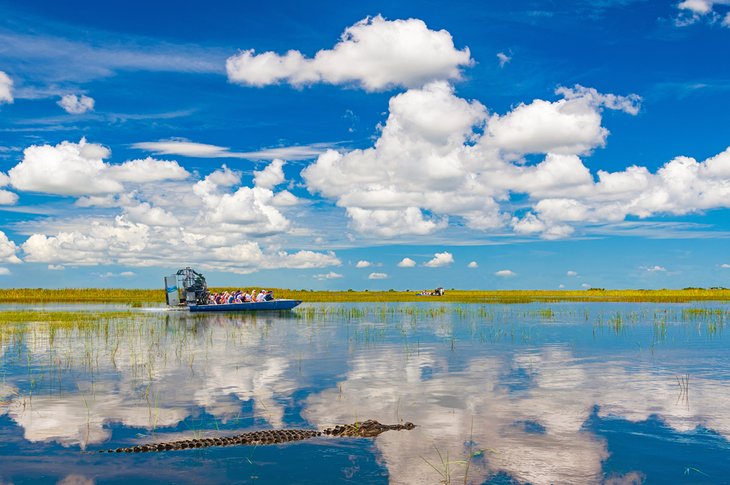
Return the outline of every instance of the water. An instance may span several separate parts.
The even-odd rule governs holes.
[[[293,313],[246,315],[190,315],[158,309],[121,309],[117,306],[45,306],[43,312],[85,311],[83,323],[73,318],[54,324],[41,321],[0,324],[0,483],[146,483],[476,483],[730,483],[730,347],[724,321],[730,317],[730,305],[715,303],[677,305],[582,303],[507,305],[408,304],[305,304]],[[238,433],[266,428],[319,428],[368,419],[389,423],[412,421],[419,426],[412,431],[390,431],[374,439],[326,438],[272,446],[213,448],[145,454],[101,454],[88,452],[149,442]],[[14,305],[1,308],[5,312],[31,308]]]

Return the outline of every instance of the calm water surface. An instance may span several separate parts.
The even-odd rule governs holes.
[[[304,305],[292,313],[248,315],[190,315],[158,309],[129,309],[130,315],[119,314],[120,307],[88,306],[47,306],[45,312],[85,311],[88,318],[51,325],[36,313],[0,326],[0,483],[161,483],[392,483],[415,484],[460,483],[730,483],[730,338],[724,324],[730,313],[728,304],[595,304],[459,305],[425,303]],[[88,452],[149,442],[230,434],[268,428],[320,428],[367,419],[390,423],[413,421],[417,429],[384,433],[376,439],[322,438],[282,445],[215,448],[140,454],[101,454]],[[34,309],[15,305],[0,307],[0,312]]]

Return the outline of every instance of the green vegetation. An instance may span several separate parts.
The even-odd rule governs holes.
[[[584,291],[554,290],[508,290],[484,291],[450,290],[442,297],[420,296],[414,291],[354,291],[350,290],[336,291],[273,289],[276,297],[298,299],[308,302],[440,302],[463,303],[516,303],[569,301],[584,302],[654,302],[671,303],[697,301],[730,301],[730,290],[717,288],[706,289],[698,288],[687,288],[678,290],[615,290],[593,289]],[[40,303],[51,302],[74,303],[113,303],[138,304],[146,303],[165,304],[165,292],[160,289],[0,289],[0,303]],[[211,288],[212,291],[232,290],[236,288]],[[259,287],[255,285],[248,285],[244,288]]]
[[[165,290],[133,289],[96,289],[92,288],[86,289],[71,288],[67,289],[47,289],[20,288],[16,289],[0,289],[0,303],[121,303],[125,304],[146,303],[165,303]]]
[[[0,312],[0,324],[6,323],[35,322],[54,323],[58,324],[65,323],[69,323],[74,324],[88,322],[97,322],[101,320],[126,319],[140,316],[141,314],[127,311],[93,312],[41,311],[30,310],[28,311],[6,311]]]

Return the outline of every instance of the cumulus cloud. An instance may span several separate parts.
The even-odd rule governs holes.
[[[575,271],[570,270],[566,272],[566,276],[573,277],[579,276],[577,275],[579,274]]]
[[[254,184],[258,187],[266,189],[272,189],[285,181],[285,176],[283,170],[284,161],[280,159],[274,159],[271,163],[266,166],[263,170],[254,172]]]
[[[17,255],[18,248],[14,242],[10,240],[4,232],[0,231],[0,262],[9,263],[20,263],[21,261]]]
[[[496,272],[495,273],[496,276],[501,277],[512,277],[516,276],[516,273],[508,269],[503,269],[505,270],[500,270]]]
[[[421,210],[416,207],[409,207],[404,210],[391,210],[387,209],[375,210],[364,209],[355,207],[347,207],[347,214],[351,219],[353,227],[359,232],[374,234],[387,238],[400,236],[406,234],[427,235],[436,229],[445,227],[445,221],[436,221],[425,218]]]
[[[39,233],[32,234],[21,246],[27,262],[43,263],[55,265],[63,264],[86,265],[115,264],[130,266],[167,266],[194,262],[201,268],[247,274],[262,269],[288,268],[293,269],[307,269],[341,265],[340,261],[333,252],[318,252],[303,250],[291,253],[274,249],[266,250],[256,241],[248,240],[245,233],[233,233],[228,225],[218,224],[195,228],[191,225],[187,227],[150,226],[129,221],[126,216],[117,216],[113,221],[97,220],[48,235]]]
[[[553,102],[537,99],[528,104],[521,104],[505,115],[492,114],[487,125],[490,144],[508,152],[525,153],[579,154],[588,153],[595,148],[604,146],[609,132],[601,124],[601,108],[623,111],[634,115],[638,113],[641,98],[636,95],[622,96],[611,94],[602,94],[593,88],[577,85],[572,88],[560,87],[555,92],[564,98]]]
[[[651,266],[641,267],[646,271],[652,273],[662,272],[666,272],[667,271],[665,267],[657,265],[653,265],[655,266]]]
[[[76,196],[121,193],[124,189],[124,182],[151,182],[167,180],[180,180],[189,176],[188,172],[175,162],[163,161],[151,159],[129,161],[118,165],[112,165],[103,161],[112,154],[109,149],[99,144],[89,143],[83,137],[79,143],[64,141],[54,146],[48,145],[32,145],[24,150],[22,161],[12,168],[8,172],[10,184],[18,190],[51,194]]]
[[[488,116],[486,108],[477,101],[458,98],[449,84],[438,82],[391,97],[388,117],[373,147],[345,152],[327,151],[301,173],[309,190],[332,200],[345,209],[352,228],[367,236],[392,238],[433,233],[453,224],[483,231],[510,228],[517,234],[552,239],[569,238],[580,226],[621,222],[629,216],[644,218],[662,214],[681,215],[710,209],[730,207],[730,148],[701,162],[685,155],[674,158],[652,173],[645,167],[633,165],[615,172],[600,170],[592,174],[580,156],[604,145],[609,131],[602,126],[602,113],[606,108],[636,115],[641,101],[637,95],[605,94],[579,85],[555,91],[562,98],[555,101],[535,100],[529,104],[521,104],[505,114]],[[515,208],[508,203],[512,194],[525,194],[531,206],[527,211],[509,214]],[[545,155],[536,162],[527,162],[522,156],[531,152]]]
[[[240,175],[224,167],[222,170],[214,172],[193,186],[193,191],[200,199],[205,208],[206,219],[211,222],[237,225],[242,230],[251,234],[265,235],[283,232],[289,228],[290,222],[275,205],[275,195],[272,190],[254,185],[254,187],[243,186],[232,192],[228,191],[229,186],[235,184],[240,179]],[[262,176],[266,182],[271,182],[275,176],[265,169]]]
[[[308,58],[295,49],[281,55],[270,51],[257,54],[252,50],[241,51],[227,60],[226,67],[229,81],[248,86],[263,86],[284,82],[297,86],[322,82],[332,84],[355,84],[369,91],[382,90],[397,86],[408,87],[418,87],[435,80],[460,79],[461,68],[472,64],[469,49],[456,50],[450,33],[444,30],[436,31],[429,29],[423,21],[418,19],[396,20],[391,21],[378,16],[367,18],[346,29],[338,43],[331,49],[318,51],[313,58]]]
[[[13,103],[14,99],[13,94],[13,81],[4,71],[0,71],[0,104],[5,103]]]
[[[440,253],[435,253],[433,258],[424,264],[425,267],[435,268],[447,266],[453,264],[454,260],[453,255],[447,251]]]
[[[723,265],[722,263],[720,267],[724,269],[730,269],[730,264],[724,263]]]
[[[4,276],[12,274],[11,273],[11,272],[8,268],[2,267],[0,267],[0,276]]]
[[[579,181],[574,185],[572,197],[560,197],[544,198],[533,205],[533,211],[520,218],[513,218],[512,224],[515,231],[521,233],[542,233],[543,237],[564,237],[574,232],[571,223],[592,222],[618,222],[630,215],[644,218],[663,213],[681,215],[713,208],[729,208],[730,185],[730,149],[701,162],[689,157],[677,157],[663,165],[655,174],[643,167],[631,166],[623,171],[610,173],[598,170],[598,182]]]
[[[597,196],[595,177],[578,156],[603,145],[609,132],[601,125],[603,109],[612,109],[636,115],[641,99],[635,95],[623,96],[603,93],[579,85],[555,90],[561,98],[556,101],[536,100],[529,104],[521,104],[504,115],[492,114],[478,101],[459,98],[447,82],[433,82],[419,89],[411,89],[390,99],[388,117],[373,147],[341,153],[331,150],[321,155],[301,173],[310,191],[335,200],[337,205],[345,208],[352,227],[364,235],[392,238],[408,235],[426,235],[447,227],[452,219],[476,230],[494,230],[508,226],[519,234],[534,234],[549,239],[565,238],[573,233],[573,223],[622,219],[621,206],[581,200]],[[621,174],[597,173],[604,186],[603,199],[619,195],[627,181],[633,190],[642,191],[648,171],[637,169]],[[534,209],[520,216],[505,214],[503,202],[508,201],[511,193],[528,194]],[[529,153],[545,153],[544,159],[537,164],[527,163],[520,157]]]
[[[57,104],[70,114],[82,114],[91,111],[93,111],[95,102],[93,98],[83,95],[78,96],[73,94],[68,94],[61,97]]]
[[[390,99],[390,115],[374,148],[355,150],[344,154],[334,151],[327,151],[301,173],[309,190],[337,200],[337,204],[346,208],[354,228],[362,233],[386,237],[393,237],[409,234],[424,235],[445,227],[448,221],[443,217],[430,217],[424,211],[458,213],[488,225],[490,214],[483,210],[488,198],[486,194],[473,194],[469,187],[462,158],[466,149],[464,144],[473,135],[473,127],[486,119],[486,110],[480,103],[467,101],[454,96],[452,87],[445,83],[433,83],[422,89],[408,91]],[[454,194],[460,190],[464,195]]]
[[[314,275],[314,278],[319,280],[338,279],[345,277],[341,274],[334,272],[329,272],[327,273]]]
[[[468,268],[473,269],[478,268],[478,263],[475,261],[471,261],[467,266]]]
[[[89,143],[82,139],[79,143],[63,142],[55,146],[32,146],[26,149],[22,161],[10,170],[8,177],[0,176],[0,185],[6,182],[20,190],[79,197],[75,204],[78,210],[91,210],[70,218],[52,218],[26,225],[24,230],[31,235],[20,245],[26,261],[47,264],[50,269],[61,269],[63,265],[88,265],[165,266],[196,262],[198,267],[245,274],[261,269],[286,268],[306,269],[341,265],[334,252],[301,251],[287,252],[273,238],[292,230],[292,223],[285,213],[288,207],[298,204],[297,198],[286,190],[275,192],[275,187],[284,181],[281,160],[275,160],[254,175],[254,185],[241,185],[241,174],[224,166],[199,180],[197,174],[190,174],[175,162],[149,158],[116,164],[104,161],[110,156],[109,150],[101,145]],[[14,242],[0,239],[0,261],[20,262]],[[103,208],[115,215],[99,215],[98,208]]]
[[[407,257],[404,257],[397,265],[398,267],[407,268],[414,267],[416,266],[416,262],[412,259]]]
[[[372,263],[366,260],[361,260],[356,263],[356,268],[366,268],[371,266],[372,264]]]
[[[389,277],[388,274],[380,272],[373,272],[369,274],[368,279],[371,280],[375,280],[386,279]]]

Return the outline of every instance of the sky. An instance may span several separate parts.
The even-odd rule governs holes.
[[[177,2],[0,1],[0,287],[162,287],[163,276],[189,265],[204,273],[211,285],[288,287],[310,289],[541,289],[729,287],[730,271],[730,0],[647,1],[643,0],[479,2],[475,1],[305,2]]]

